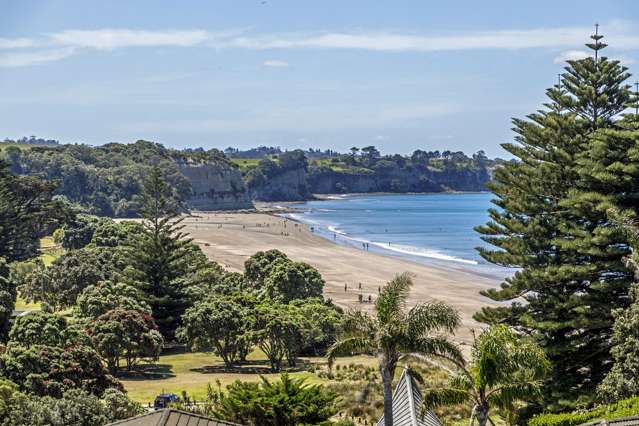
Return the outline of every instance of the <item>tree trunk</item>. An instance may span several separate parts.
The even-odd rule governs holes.
[[[388,358],[380,354],[379,363],[380,372],[383,384],[384,398],[384,426],[393,426],[392,399],[392,389],[393,369],[389,362]]]
[[[475,417],[477,418],[478,424],[480,426],[486,426],[486,425],[488,418],[488,405],[485,403],[481,405],[476,405],[474,409]]]

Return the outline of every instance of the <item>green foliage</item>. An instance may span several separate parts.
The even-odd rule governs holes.
[[[144,301],[144,297],[140,290],[132,285],[125,283],[116,283],[112,281],[101,281],[94,285],[87,286],[77,299],[74,309],[74,314],[81,318],[95,319],[109,311],[117,308],[121,308],[125,310],[133,310],[150,313],[152,308]]]
[[[50,346],[36,345],[28,347],[18,344],[10,344],[0,356],[0,376],[5,378],[17,384],[21,391],[43,396],[48,395],[58,398],[67,390],[77,388],[98,396],[103,394],[106,389],[111,388],[121,389],[121,384],[108,374],[97,353],[91,347],[76,345],[63,348]]]
[[[34,270],[27,274],[20,286],[19,291],[22,297],[29,301],[43,302],[55,310],[72,307],[81,293],[88,287],[101,281],[118,279],[130,261],[121,249],[115,249],[99,247],[88,247],[77,250],[71,250],[54,260],[48,268],[41,262],[37,262]]]
[[[597,390],[599,397],[606,402],[612,402],[639,394],[639,288],[636,283],[632,292],[633,302],[630,307],[613,311],[615,319],[611,343],[613,347],[611,353],[614,360],[614,365]]]
[[[249,258],[245,263],[245,277],[261,298],[287,303],[292,300],[316,297],[322,297],[323,288],[325,283],[318,271],[308,264],[301,262],[293,262],[281,251],[273,249],[265,252],[258,252]]]
[[[110,220],[102,220],[98,222],[92,237],[91,243],[93,246],[104,247],[114,247],[131,245],[137,235],[143,233],[144,229],[143,225],[137,222],[127,221],[117,222]]]
[[[47,233],[51,227],[57,225],[67,214],[64,204],[51,198],[55,185],[45,182],[33,177],[18,177],[9,172],[6,162],[0,157],[0,257],[5,258],[7,262],[27,259],[38,255],[39,239]]]
[[[17,294],[16,285],[12,278],[10,270],[4,258],[0,258],[0,342],[5,341],[7,337],[12,313],[15,308]]]
[[[53,398],[49,396],[41,397],[29,395],[19,394],[10,401],[11,405],[10,413],[4,419],[1,425],[10,426],[21,426],[25,425],[36,426],[103,426],[105,423],[123,419],[143,413],[143,408],[138,404],[128,399],[125,394],[113,389],[106,390],[103,400],[81,390],[75,389],[64,392],[61,398]]]
[[[192,349],[199,351],[212,351],[223,359],[226,366],[230,367],[235,363],[241,341],[242,335],[250,332],[249,314],[245,308],[229,297],[213,296],[187,309],[182,318],[183,325],[178,330],[177,335],[182,341],[187,342]]]
[[[174,339],[175,331],[181,322],[181,317],[189,304],[188,292],[183,282],[177,282],[201,265],[201,262],[192,262],[199,255],[201,261],[206,261],[205,257],[183,231],[182,218],[178,218],[178,207],[173,199],[169,196],[170,188],[166,185],[159,168],[155,167],[151,171],[144,188],[144,202],[141,212],[144,218],[144,232],[134,241],[131,252],[132,260],[140,276],[139,287],[145,296],[145,300],[151,307],[153,315],[165,340],[170,341]]]
[[[218,418],[239,423],[248,426],[284,426],[324,424],[337,412],[337,395],[324,389],[322,385],[307,385],[304,379],[292,379],[286,374],[282,374],[280,380],[271,382],[262,376],[260,383],[248,383],[237,381],[227,387],[227,392],[220,394],[219,400],[214,406],[212,414]]]
[[[260,289],[260,293],[266,298],[279,301],[286,303],[296,299],[303,299],[315,297],[322,297],[323,288],[325,283],[318,271],[308,264],[301,262],[293,262],[289,260],[280,259],[270,266],[268,275],[264,281],[263,288]]]
[[[431,409],[443,406],[469,403],[473,405],[471,424],[477,419],[480,426],[484,426],[490,420],[490,410],[497,407],[509,417],[514,418],[518,401],[535,401],[542,395],[541,382],[551,367],[547,358],[536,343],[521,338],[504,325],[495,325],[484,331],[475,339],[472,348],[470,365],[466,367],[459,365],[456,373],[451,376],[447,387],[427,389],[423,396],[424,408]]]
[[[187,178],[179,172],[178,161],[193,160],[199,157],[205,160],[226,163],[224,156],[214,151],[199,154],[173,151],[165,148],[161,145],[145,141],[138,141],[131,144],[123,144],[111,143],[95,147],[84,145],[64,145],[53,147],[39,147],[28,150],[19,150],[10,157],[12,169],[16,173],[41,176],[48,181],[57,181],[59,185],[56,190],[56,194],[62,194],[72,202],[81,204],[89,209],[90,213],[102,216],[132,217],[137,215],[143,204],[140,196],[145,178],[156,165],[160,167],[170,190],[170,196],[175,200],[184,200],[191,195],[191,185]]]
[[[59,238],[59,242],[65,249],[78,249],[84,247],[90,243],[97,227],[103,222],[107,222],[108,220],[85,214],[78,214],[62,226],[62,234]]]
[[[528,422],[528,426],[574,426],[600,419],[613,420],[613,419],[637,415],[639,412],[639,397],[633,397],[608,405],[603,405],[590,410],[567,413],[550,414],[541,414],[534,417]]]
[[[601,56],[601,36],[596,35],[588,46],[597,52],[598,60],[590,58],[568,62],[560,84],[547,91],[548,101],[543,109],[528,116],[526,120],[514,119],[516,141],[503,147],[521,161],[508,162],[497,169],[489,187],[496,196],[490,222],[477,229],[484,240],[496,247],[493,251],[480,249],[480,255],[493,264],[521,268],[501,285],[501,289],[486,291],[484,295],[495,300],[515,302],[509,307],[485,308],[474,318],[491,324],[504,323],[514,326],[535,338],[547,353],[553,367],[544,392],[544,407],[559,410],[592,402],[596,387],[608,372],[613,320],[612,309],[628,306],[629,287],[635,278],[623,259],[630,253],[626,237],[609,220],[607,210],[613,204],[629,205],[639,181],[627,149],[629,141],[610,137],[629,98],[628,88],[624,82],[630,76],[618,62]]]
[[[304,332],[304,338],[301,354],[313,356],[324,355],[330,346],[335,342],[342,323],[343,311],[331,303],[325,302],[320,298],[310,298],[308,299],[291,301],[291,305],[299,309],[300,314],[305,320],[305,324],[307,327]]]
[[[304,339],[304,332],[310,327],[298,308],[291,305],[264,302],[256,306],[255,313],[254,333],[258,346],[268,358],[273,372],[281,371],[282,361],[286,356],[289,366],[295,366],[297,358],[301,350]]]
[[[146,358],[152,360],[157,360],[163,345],[163,339],[149,313],[132,310],[127,310],[120,308],[111,310],[91,321],[87,327],[87,332],[95,349],[105,361],[112,374],[117,374],[120,359],[124,358],[127,370],[130,371],[140,358]]]
[[[10,343],[27,346],[40,345],[65,347],[67,338],[66,334],[67,322],[64,317],[51,313],[40,311],[34,311],[21,316],[17,317],[10,331],[9,335]]]

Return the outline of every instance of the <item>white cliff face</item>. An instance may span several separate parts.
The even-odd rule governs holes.
[[[192,194],[187,201],[190,208],[202,210],[229,210],[253,208],[250,196],[239,170],[221,162],[182,162],[177,164],[181,173],[191,182]]]

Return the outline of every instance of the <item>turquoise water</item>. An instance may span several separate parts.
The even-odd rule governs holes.
[[[292,205],[300,212],[287,214],[292,218],[307,224],[316,233],[339,244],[346,244],[364,250],[367,242],[368,250],[409,258],[416,261],[462,267],[502,278],[513,270],[489,264],[479,256],[475,248],[479,246],[488,246],[473,229],[477,225],[485,224],[488,219],[487,209],[492,206],[490,193],[457,193],[452,194],[369,195],[348,195],[329,200],[313,201]]]

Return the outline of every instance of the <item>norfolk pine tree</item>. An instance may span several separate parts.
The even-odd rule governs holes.
[[[189,303],[182,281],[176,279],[185,275],[188,269],[187,263],[189,252],[187,246],[191,241],[183,231],[182,218],[179,218],[179,207],[170,193],[160,170],[156,165],[152,170],[144,186],[144,203],[141,213],[144,220],[144,231],[134,243],[131,252],[136,268],[140,273],[138,280],[140,290],[146,295],[145,300],[151,307],[153,316],[166,342],[175,338],[175,331],[181,322],[181,317]]]
[[[620,232],[610,225],[601,198],[593,193],[593,183],[583,175],[586,164],[594,135],[616,128],[619,114],[624,110],[629,99],[628,87],[623,82],[630,76],[619,63],[599,55],[605,46],[597,32],[588,45],[594,57],[569,62],[559,84],[546,92],[549,100],[544,109],[528,116],[528,120],[514,119],[515,143],[502,146],[519,159],[497,170],[489,189],[498,197],[493,201],[499,208],[489,210],[491,221],[477,229],[484,240],[496,246],[497,250],[479,249],[481,256],[493,264],[521,268],[498,288],[482,293],[493,299],[514,301],[511,307],[485,308],[476,315],[476,319],[489,323],[503,322],[533,336],[543,348],[551,361],[553,369],[545,388],[546,408],[556,410],[581,402],[588,403],[593,399],[595,388],[609,369],[611,328],[613,323],[612,308],[627,306],[629,289],[633,279],[632,272],[623,264],[629,248]]]

